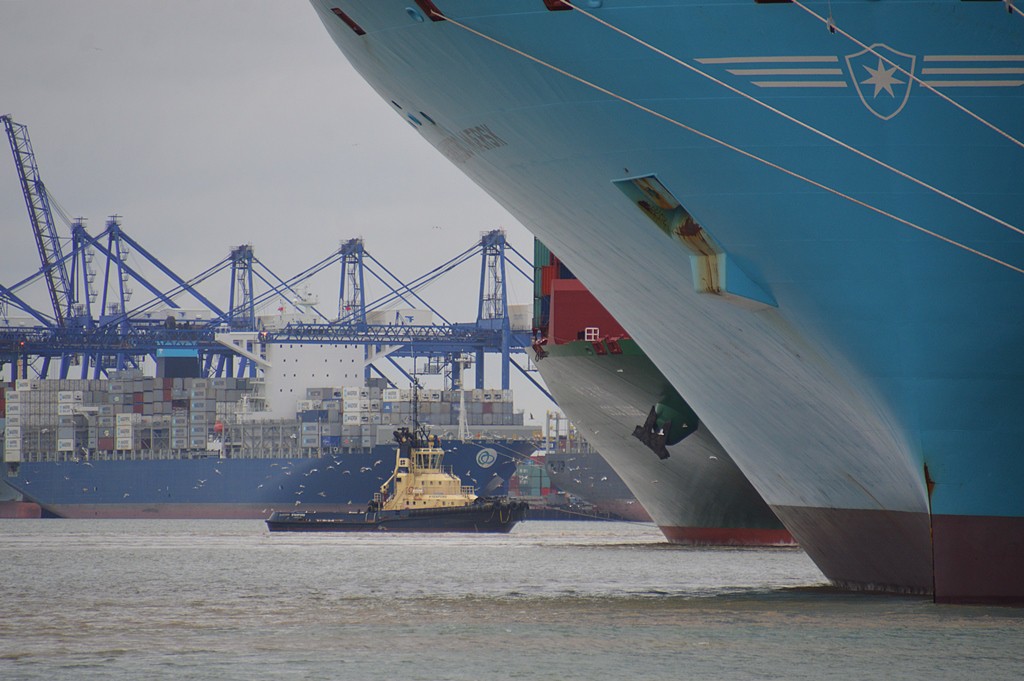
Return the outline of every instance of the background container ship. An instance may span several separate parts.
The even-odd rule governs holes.
[[[751,545],[792,545],[794,540],[718,442],[628,334],[555,256],[538,241],[535,246],[537,327],[542,337],[533,347],[536,364],[557,403],[633,493],[670,542],[682,544]],[[593,474],[580,471],[585,459],[579,457],[559,479],[593,478]],[[598,488],[600,480],[582,488],[584,498],[589,485]]]
[[[68,518],[265,518],[271,510],[349,511],[364,507],[391,472],[395,448],[392,434],[399,426],[411,427],[414,407],[410,391],[383,387],[384,379],[373,379],[364,387],[308,388],[293,417],[277,418],[263,409],[267,399],[262,379],[230,378],[199,379],[143,377],[139,371],[116,372],[113,380],[20,380],[7,392],[3,480],[50,515]],[[518,461],[533,452],[532,429],[522,427],[522,412],[513,411],[510,391],[470,390],[460,396],[458,391],[422,390],[417,408],[419,420],[443,440],[447,465],[482,495],[505,494]],[[474,433],[464,441],[457,439],[460,401]]]
[[[1024,460],[1020,453],[1024,404],[1021,325],[1013,314],[1024,302],[1021,250],[1024,114],[1024,26],[1013,3],[851,0],[846,2],[587,2],[584,11],[562,0],[518,0],[482,4],[473,0],[313,0],[328,33],[363,77],[436,148],[513,213],[562,258],[634,338],[711,431],[809,555],[834,583],[854,588],[933,593],[938,601],[1023,602]]]
[[[598,512],[610,514],[615,517],[634,522],[653,522],[650,515],[639,502],[627,485],[609,464],[605,458],[584,439],[574,425],[567,421],[567,431],[563,434],[557,420],[548,430],[559,435],[546,437],[544,448],[544,468],[552,484],[559,490],[574,496],[592,505]]]

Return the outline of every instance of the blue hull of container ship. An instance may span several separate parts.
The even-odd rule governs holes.
[[[395,447],[381,444],[369,451],[351,454],[326,454],[321,457],[259,458],[220,458],[216,457],[123,461],[56,461],[20,463],[16,477],[6,471],[4,481],[22,493],[26,499],[38,503],[48,515],[66,518],[264,518],[274,511],[307,510],[329,512],[346,512],[364,508],[394,468]],[[488,441],[445,444],[446,464],[469,485],[476,487],[482,495],[505,495],[519,459],[532,453],[533,444],[523,441]]]
[[[1024,196],[1019,178],[1024,176],[1024,20],[1004,2],[865,0],[793,3],[587,0],[586,11],[559,11],[558,0],[313,0],[321,21],[351,63],[403,119],[547,243],[623,325],[706,424],[806,551],[833,582],[855,588],[934,593],[938,601],[1024,601],[1024,500],[1023,496],[1024,328],[1016,314],[1024,301]],[[680,205],[694,222],[678,220]]]

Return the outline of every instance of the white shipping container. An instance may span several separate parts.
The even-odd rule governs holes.
[[[133,443],[131,438],[115,438],[115,449],[120,450],[131,450],[133,447]]]
[[[12,403],[21,403],[22,393],[15,391],[7,391],[5,395],[6,400],[8,405]]]
[[[57,404],[57,416],[71,416],[75,413],[74,409],[75,409],[74,405],[70,403]]]
[[[350,399],[358,399],[360,395],[360,389],[357,387],[345,387],[343,390],[343,398],[347,400]]]
[[[360,413],[353,413],[345,412],[342,417],[342,423],[345,425],[358,425],[360,422]]]
[[[4,460],[7,462],[12,463],[22,462],[20,442],[18,448],[10,447],[5,448]]]
[[[73,438],[59,438],[57,441],[57,450],[63,452],[74,451],[75,447],[75,443]]]
[[[21,427],[20,426],[8,424],[6,428],[6,436],[8,439],[12,438],[16,438],[20,439],[22,435]]]
[[[21,406],[20,402],[13,402],[8,401],[6,404],[6,409],[5,409],[7,417],[14,415],[21,415]]]
[[[20,426],[22,417],[18,414],[8,414],[6,418],[6,422],[7,426]]]
[[[382,391],[383,401],[390,401],[392,402],[401,400],[399,389],[386,389]]]

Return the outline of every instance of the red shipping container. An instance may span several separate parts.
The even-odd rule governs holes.
[[[629,336],[615,319],[579,281],[574,279],[558,279],[552,283],[551,304],[548,331],[548,338],[556,344],[571,342],[582,338],[585,329],[589,327],[597,327],[600,338]]]
[[[557,276],[558,266],[556,265],[549,265],[541,268],[541,295],[548,296],[551,294],[552,284]]]

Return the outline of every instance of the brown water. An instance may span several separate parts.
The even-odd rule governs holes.
[[[827,588],[814,565],[799,550],[701,550],[667,546],[654,526],[617,523],[526,522],[507,535],[269,535],[261,523],[249,521],[0,521],[0,679],[515,679],[1024,679],[1024,610],[938,606],[925,599],[839,593]]]

